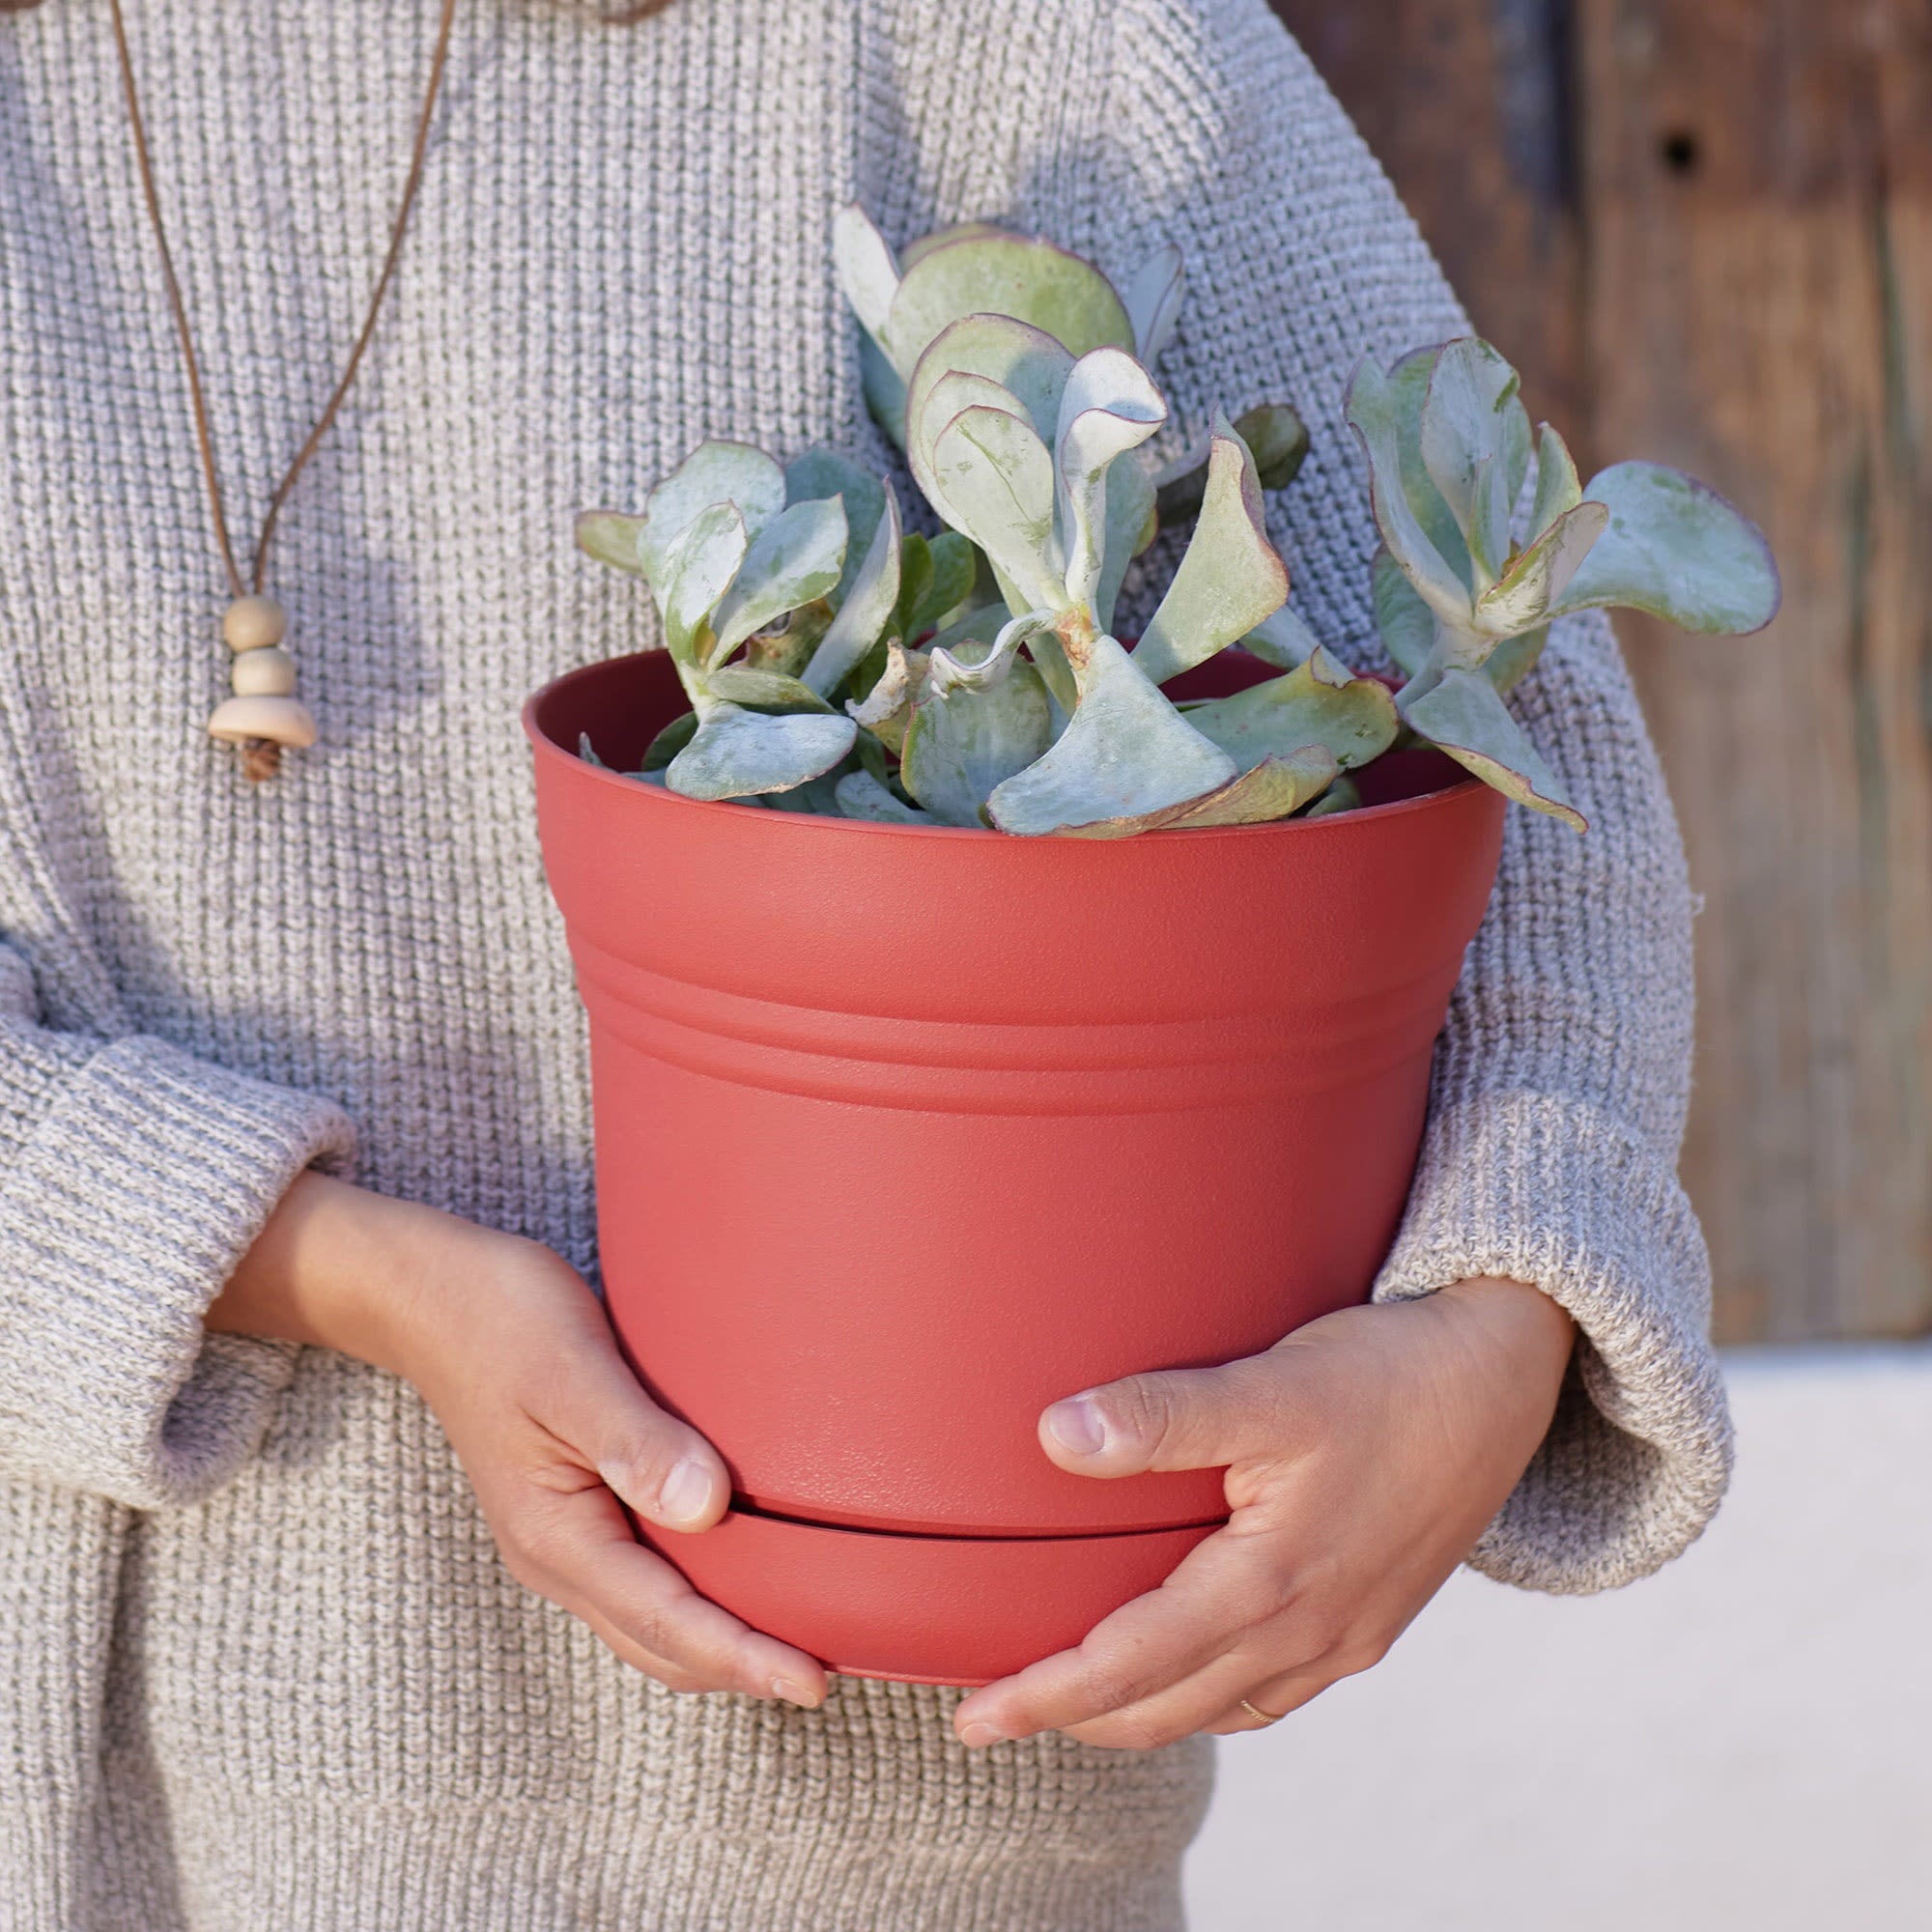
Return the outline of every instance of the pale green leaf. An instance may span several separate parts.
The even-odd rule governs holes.
[[[1558,601],[1553,617],[1589,608],[1631,607],[1703,635],[1745,635],[1764,628],[1776,616],[1782,596],[1777,568],[1762,530],[1719,493],[1675,469],[1638,461],[1617,465],[1591,480],[1584,499],[1604,504],[1609,515],[1607,527]]]
[[[785,468],[787,504],[837,497],[842,499],[847,525],[847,543],[840,582],[830,596],[835,608],[842,604],[869,554],[877,527],[885,510],[885,483],[867,469],[830,448],[811,447]]]
[[[1043,441],[1050,444],[1058,430],[1060,398],[1075,359],[1059,342],[1039,330],[1002,315],[975,315],[952,325],[936,339],[914,372],[907,396],[907,456],[914,478],[930,499],[932,490],[932,444],[940,433],[964,408],[976,403],[1008,409],[1029,420]],[[972,387],[972,380],[996,386],[1013,399],[1010,403],[987,389]],[[935,395],[943,384],[949,385],[936,402]]]
[[[1363,358],[1352,378],[1348,391],[1347,417],[1363,445],[1369,461],[1372,508],[1384,544],[1425,602],[1441,616],[1466,624],[1471,601],[1468,588],[1431,538],[1410,502],[1404,477],[1403,412],[1391,381],[1371,358]]]
[[[1312,820],[1360,809],[1362,802],[1360,790],[1353,781],[1345,775],[1336,780],[1321,796],[1311,805],[1304,814],[1305,819]]]
[[[1144,675],[1158,684],[1204,661],[1246,636],[1284,604],[1289,589],[1287,570],[1266,537],[1262,495],[1250,452],[1225,420],[1217,416],[1208,485],[1196,529],[1166,594],[1139,641],[1135,659]]]
[[[1036,762],[1051,742],[1051,710],[1046,691],[1035,668],[1023,659],[1009,658],[1003,676],[983,687],[962,682],[943,685],[937,657],[905,733],[900,777],[905,788],[941,822],[962,826],[981,825],[980,811],[995,787]]]
[[[1532,543],[1559,518],[1581,503],[1583,495],[1576,464],[1565,441],[1550,424],[1543,424],[1540,433],[1537,486],[1529,535]]]
[[[981,232],[935,246],[908,265],[892,302],[884,332],[884,344],[900,375],[909,380],[923,353],[945,328],[963,317],[982,315],[1010,317],[1046,332],[1076,356],[1105,345],[1131,351],[1134,341],[1132,324],[1117,293],[1094,266],[1047,242],[1001,232]]]
[[[682,674],[698,670],[708,635],[708,619],[739,572],[749,548],[745,523],[737,504],[724,500],[698,510],[668,547],[654,569],[652,581],[659,602],[668,646]]]
[[[665,554],[701,510],[726,501],[736,505],[749,538],[754,539],[764,526],[782,511],[785,499],[784,472],[773,459],[748,444],[715,440],[701,444],[649,494],[639,549],[643,571],[655,589]]]
[[[884,514],[877,520],[867,555],[830,628],[821,639],[802,676],[806,685],[827,698],[849,676],[894,620],[900,595],[900,534],[896,497],[888,490],[883,498]]]
[[[639,545],[647,519],[614,511],[599,510],[581,513],[575,520],[576,540],[582,551],[596,560],[632,575],[644,574]]]
[[[1108,475],[1117,460],[1145,443],[1167,420],[1166,405],[1144,367],[1124,352],[1104,348],[1081,357],[1069,375],[1062,395],[1055,451],[1056,494],[1055,530],[1067,593],[1075,605],[1092,611],[1096,603],[1108,554],[1110,528]],[[1126,537],[1129,543],[1138,536],[1138,526]]]
[[[1498,638],[1513,637],[1545,623],[1605,530],[1609,515],[1602,503],[1586,500],[1558,518],[1513,563],[1505,576],[1477,602],[1476,621],[1483,632]]]
[[[1063,608],[1065,603],[1065,585],[1051,561],[1055,490],[1052,457],[1029,423],[1006,411],[976,407],[964,411],[938,436],[933,448],[935,492],[932,504],[947,521],[980,546],[1013,583],[1029,608]]]
[[[1160,246],[1141,264],[1121,293],[1131,323],[1134,353],[1141,363],[1151,370],[1170,341],[1179,314],[1184,281],[1184,261],[1180,248],[1170,242]]]
[[[800,679],[774,670],[753,668],[734,663],[705,672],[704,690],[708,698],[729,702],[750,710],[777,712],[829,712],[832,708],[821,695]]]
[[[1356,677],[1325,649],[1319,647],[1298,668],[1225,697],[1183,706],[1182,713],[1189,724],[1230,754],[1240,770],[1247,771],[1267,758],[1285,758],[1300,748],[1320,745],[1342,769],[1358,768],[1380,756],[1394,742],[1402,725],[1393,695],[1379,680]]]
[[[939,822],[930,814],[900,800],[869,771],[862,770],[842,776],[837,782],[835,797],[839,811],[845,818],[867,822],[904,825],[933,825]]]
[[[1435,745],[1481,779],[1518,802],[1561,820],[1581,834],[1587,824],[1570,802],[1566,791],[1508,711],[1493,685],[1481,671],[1452,668],[1421,697],[1404,707],[1407,722],[1420,736]]]
[[[941,622],[964,605],[975,589],[978,558],[971,541],[955,531],[946,530],[930,540],[928,547],[931,569],[930,581],[906,613],[906,637],[915,639],[929,626]]]
[[[1428,660],[1436,639],[1437,625],[1435,614],[1421,598],[1385,546],[1378,549],[1373,566],[1373,598],[1378,633],[1392,663],[1408,677],[1416,675]]]
[[[833,260],[842,291],[856,317],[870,335],[883,345],[887,320],[900,281],[899,266],[889,243],[858,203],[842,207],[834,218]]]
[[[1499,642],[1480,668],[1500,694],[1506,696],[1518,686],[1538,662],[1548,638],[1548,626],[1544,626]]]
[[[693,799],[715,800],[784,791],[827,773],[843,760],[853,748],[858,728],[851,719],[830,714],[767,715],[722,701],[706,709],[691,742],[673,757],[665,775],[668,788]]]
[[[994,789],[986,807],[993,823],[1001,831],[1033,836],[1079,832],[1083,828],[1119,827],[1098,836],[1120,836],[1138,827],[1133,822],[1217,790],[1236,775],[1233,760],[1190,726],[1113,639],[1103,636],[1094,639],[1084,664],[1076,666],[1080,699],[1064,732],[1039,759]]]
[[[1264,662],[1285,669],[1292,669],[1307,661],[1321,646],[1319,639],[1292,606],[1285,605],[1253,629],[1241,642],[1248,653]]]
[[[1306,746],[1283,756],[1270,756],[1243,772],[1218,791],[1177,810],[1160,829],[1186,830],[1274,822],[1289,817],[1321,794],[1335,780],[1339,771],[1333,757],[1321,746]]]
[[[750,636],[799,606],[829,595],[839,582],[847,540],[847,527],[842,503],[836,498],[793,503],[757,532],[734,582],[711,619],[717,640],[711,661],[722,662]]]

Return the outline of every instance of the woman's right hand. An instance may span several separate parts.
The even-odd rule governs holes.
[[[815,1708],[827,1694],[824,1669],[806,1654],[753,1630],[692,1590],[677,1571],[638,1541],[621,1505],[667,1530],[695,1534],[715,1525],[729,1504],[729,1480],[720,1457],[696,1431],[655,1406],[620,1354],[602,1305],[576,1272],[546,1247],[425,1208],[388,1199],[311,1172],[297,1180],[205,1318],[209,1329],[328,1347],[404,1376],[419,1389],[447,1432],[513,1576],[585,1622],[618,1657],[674,1690],[734,1690]]]

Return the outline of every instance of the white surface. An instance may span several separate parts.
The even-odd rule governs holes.
[[[1727,1363],[1740,1439],[1738,1480],[1719,1521],[1684,1559],[1645,1584],[1593,1600],[1543,1599],[1459,1575],[1375,1673],[1345,1683],[1264,1735],[1223,1746],[1216,1802],[1187,1866],[1192,1932],[1876,1932],[1932,1926],[1932,1348],[1911,1347],[1732,1354]]]

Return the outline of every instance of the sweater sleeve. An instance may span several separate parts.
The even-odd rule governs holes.
[[[1494,898],[1469,953],[1435,1057],[1432,1111],[1406,1217],[1374,1292],[1384,1302],[1425,1295],[1467,1276],[1506,1276],[1540,1286],[1577,1318],[1579,1343],[1555,1423],[1522,1482],[1471,1556],[1493,1577],[1548,1591],[1586,1592],[1633,1581],[1683,1550],[1714,1514],[1729,1476],[1731,1431],[1709,1336],[1709,1268],[1703,1238],[1675,1175],[1688,1096],[1691,1024],[1690,898],[1680,839],[1658,764],[1608,623],[1593,615],[1557,626],[1541,665],[1513,700],[1520,719],[1591,823],[1587,838],[1512,807]],[[1218,401],[1234,415],[1265,399],[1293,402],[1312,426],[1315,446],[1301,476],[1270,508],[1299,610],[1321,639],[1359,664],[1383,663],[1367,593],[1374,542],[1364,475],[1341,412],[1351,365],[1469,332],[1467,322],[1387,181],[1321,79],[1261,0],[1119,0],[1109,149],[1115,172],[1095,245],[1117,270],[1163,238],[1179,243],[1190,272],[1181,324],[1161,372],[1190,431]]]
[[[36,979],[23,950],[0,943],[0,1466],[148,1509],[198,1500],[228,1481],[257,1448],[296,1351],[287,1346],[204,1332],[202,1316],[293,1179],[310,1164],[343,1165],[353,1143],[348,1121],[329,1101],[230,1072],[150,1036],[109,1037],[43,1025]]]

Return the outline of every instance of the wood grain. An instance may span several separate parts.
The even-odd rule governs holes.
[[[1594,458],[1642,454],[1682,464],[1724,489],[1766,525],[1787,576],[1786,611],[1761,639],[1694,641],[1632,619],[1619,624],[1673,784],[1701,893],[1699,1079],[1684,1172],[1714,1244],[1720,1335],[1730,1340],[1919,1334],[1932,1327],[1932,6],[1909,0],[1357,0],[1348,8],[1277,0],[1402,186],[1481,327],[1523,365],[1531,408],[1572,424]]]

